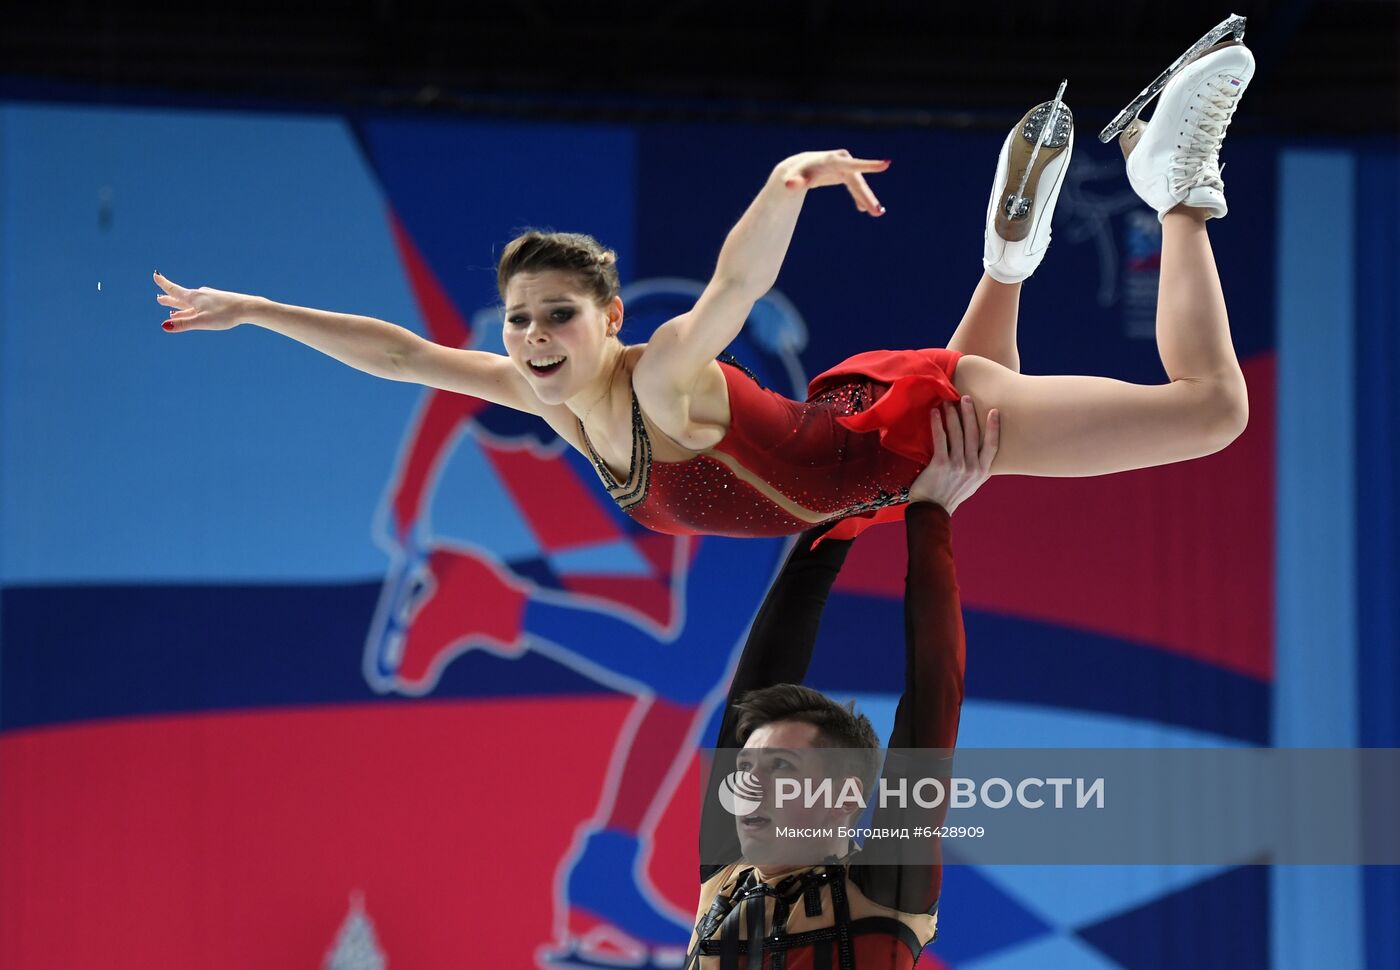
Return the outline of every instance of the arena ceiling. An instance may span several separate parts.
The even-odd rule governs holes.
[[[505,0],[489,4],[381,0],[319,5],[268,2],[145,6],[61,0],[6,10],[0,37],[0,91],[43,96],[217,99],[362,106],[414,106],[427,111],[590,118],[703,117],[869,124],[1002,125],[1070,78],[1068,97],[1081,118],[1109,116],[1200,34],[1233,11],[1250,17],[1248,40],[1260,63],[1241,129],[1304,134],[1400,133],[1400,0],[1221,0],[1217,3],[1077,2],[1009,0],[1000,4],[731,0],[582,3]]]

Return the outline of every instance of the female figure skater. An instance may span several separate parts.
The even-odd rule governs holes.
[[[589,455],[613,497],[637,522],[672,534],[781,535],[836,521],[829,538],[851,538],[869,524],[901,517],[911,483],[930,458],[929,407],[968,394],[982,416],[995,407],[1005,424],[993,474],[1092,476],[1185,460],[1218,451],[1239,435],[1247,421],[1247,397],[1204,222],[1226,212],[1218,155],[1230,118],[1254,70],[1250,51],[1233,41],[1176,66],[1151,123],[1135,120],[1122,137],[1130,182],[1164,223],[1156,340],[1169,383],[1147,387],[1086,376],[1020,375],[1014,342],[1019,284],[1043,257],[1053,206],[1072,146],[1071,117],[1058,98],[1031,111],[1004,144],[987,221],[986,273],[947,349],[862,353],[815,378],[803,404],[762,389],[737,366],[717,359],[775,280],[808,189],[844,184],[861,211],[877,217],[884,210],[864,179],[889,164],[834,151],[803,153],[781,161],[724,243],[712,279],[692,310],[664,324],[645,346],[624,346],[617,336],[624,320],[614,256],[586,235],[527,233],[507,245],[498,268],[507,355],[444,347],[381,320],[298,307],[206,288],[186,289],[156,274],[171,331],[227,329],[246,321],[286,334],[369,374],[456,391],[538,415],[575,448]]]

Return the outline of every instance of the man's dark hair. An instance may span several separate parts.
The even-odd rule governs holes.
[[[819,691],[798,684],[780,684],[744,693],[732,707],[738,713],[737,738],[742,746],[759,727],[781,721],[794,721],[811,724],[817,728],[816,746],[841,749],[845,763],[840,766],[841,772],[859,777],[868,799],[879,768],[881,742],[868,716],[856,711],[854,701],[841,705]]]

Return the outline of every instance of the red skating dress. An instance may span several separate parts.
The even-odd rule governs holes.
[[[930,408],[960,398],[952,380],[960,354],[944,349],[875,351],[853,356],[810,382],[807,402],[797,402],[764,388],[736,362],[720,360],[729,393],[731,424],[720,443],[681,462],[653,460],[652,436],[662,434],[647,421],[633,395],[633,444],[629,477],[620,483],[592,447],[580,423],[580,435],[611,497],[635,520],[653,531],[676,535],[703,534],[750,537],[794,535],[820,523],[841,519],[826,535],[838,539],[852,538],[871,525],[902,519],[910,484],[931,458]]]

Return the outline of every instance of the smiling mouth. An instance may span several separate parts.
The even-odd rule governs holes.
[[[556,356],[539,358],[528,361],[528,365],[533,372],[541,376],[546,376],[559,370],[567,359],[565,356],[556,355]]]

